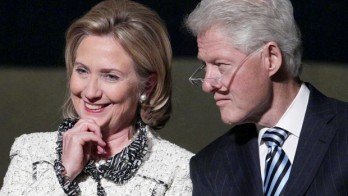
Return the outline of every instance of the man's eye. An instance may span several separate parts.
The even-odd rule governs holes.
[[[226,71],[227,70],[232,67],[230,64],[226,64],[220,63],[222,64],[217,64],[217,66],[220,72],[222,73]]]

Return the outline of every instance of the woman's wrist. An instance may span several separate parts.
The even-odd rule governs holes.
[[[68,176],[64,166],[60,160],[56,159],[54,163],[54,169],[56,173],[57,178],[59,182],[65,193],[69,196],[74,196],[79,194],[80,190],[80,189],[76,181],[77,180],[70,180],[72,179]]]

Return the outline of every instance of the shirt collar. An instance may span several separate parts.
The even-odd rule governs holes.
[[[303,83],[302,84],[298,93],[286,111],[282,116],[281,118],[275,126],[275,127],[279,127],[287,131],[291,134],[297,137],[299,137],[302,127],[306,110],[307,108],[309,97],[310,92],[307,86]],[[261,139],[263,134],[268,128],[257,126],[257,128],[259,131],[259,135],[258,139],[259,144],[261,143]]]

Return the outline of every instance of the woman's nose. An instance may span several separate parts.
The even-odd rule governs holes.
[[[98,78],[91,77],[89,80],[85,89],[85,93],[84,93],[86,98],[91,100],[93,99],[100,98],[102,95],[102,90],[101,90]]]

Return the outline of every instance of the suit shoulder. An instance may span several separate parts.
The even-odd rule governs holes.
[[[333,100],[337,105],[337,109],[346,110],[348,110],[348,102],[347,102],[340,100],[332,98],[330,99]]]
[[[211,159],[218,155],[220,153],[222,153],[226,151],[226,149],[233,148],[242,145],[246,143],[251,139],[256,137],[257,139],[257,133],[256,128],[254,124],[248,124],[250,123],[246,124],[238,125],[234,127],[233,127],[227,132],[223,135],[219,137],[205,147],[194,156],[194,159]]]
[[[336,116],[340,122],[348,124],[347,120],[348,118],[348,103],[334,98],[327,98],[330,100],[328,104],[329,104],[332,114],[336,114]]]

